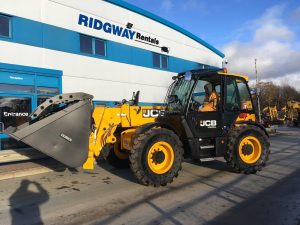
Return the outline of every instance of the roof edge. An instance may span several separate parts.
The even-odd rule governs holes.
[[[203,45],[224,59],[225,55],[223,53],[208,43],[198,37],[190,32],[169,21],[143,9],[133,5],[122,0],[103,0],[110,3],[121,7],[127,9],[131,11],[147,17],[155,21],[165,25],[185,35]]]

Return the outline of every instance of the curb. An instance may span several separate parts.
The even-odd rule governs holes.
[[[49,168],[43,167],[39,167],[41,168],[35,168],[23,170],[18,171],[14,171],[2,173],[0,173],[0,181],[3,180],[28,176],[40,174],[49,172],[53,172],[54,170]]]
[[[25,161],[27,162],[20,162],[4,164],[0,164],[0,181],[9,179],[22,177],[35,175],[45,173],[59,171],[64,171],[66,167],[64,166],[60,163],[53,159],[49,158],[45,159],[39,160]]]
[[[275,133],[269,133],[269,135],[270,137],[275,136],[282,134],[283,133],[277,132]]]
[[[30,148],[25,148],[20,150],[21,149],[4,150],[0,151],[0,166],[2,162],[3,163],[6,163],[15,162],[32,160],[41,159],[47,158],[49,156],[44,155],[44,154],[34,149]]]

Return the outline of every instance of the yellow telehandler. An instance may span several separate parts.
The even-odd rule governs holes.
[[[215,70],[196,70],[178,74],[173,77],[173,82],[168,91],[164,106],[139,106],[139,92],[129,101],[123,100],[114,107],[98,106],[94,108],[91,95],[83,93],[62,94],[51,98],[42,104],[30,115],[28,123],[16,128],[10,127],[5,132],[15,139],[21,141],[71,167],[77,167],[81,165],[86,169],[93,169],[96,159],[101,154],[112,164],[119,167],[130,165],[132,172],[140,183],[153,186],[163,186],[171,183],[181,169],[183,157],[190,157],[197,160],[223,156],[228,164],[235,172],[254,173],[260,171],[267,161],[269,154],[269,139],[264,127],[257,122],[252,100],[247,82],[249,77]],[[208,110],[210,104],[214,106]]]
[[[289,126],[298,126],[300,123],[300,102],[292,100],[288,101],[286,106],[284,107],[283,108],[284,113],[285,111],[287,124]]]
[[[266,106],[262,111],[262,117],[263,123],[265,127],[271,127],[271,125],[276,125],[283,124],[286,119],[286,115],[285,111],[281,110],[282,111],[278,111],[277,106]]]

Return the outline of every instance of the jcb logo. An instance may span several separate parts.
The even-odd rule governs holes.
[[[216,128],[217,124],[217,121],[215,120],[202,120],[201,119],[200,124],[201,127]]]
[[[158,116],[163,114],[165,111],[166,110],[164,110],[148,109],[147,110],[143,110],[143,117],[146,118],[154,118],[158,117]]]

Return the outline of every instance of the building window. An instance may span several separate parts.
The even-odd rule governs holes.
[[[53,95],[57,95],[59,94],[59,90],[58,88],[48,87],[37,87],[37,93],[40,94],[46,94]]]
[[[105,56],[106,54],[106,42],[103,40],[96,38],[80,34],[80,50],[83,54],[84,53],[96,55]]]
[[[38,96],[37,100],[37,104],[38,106],[45,102],[46,100],[52,97],[53,96]]]
[[[93,42],[92,37],[87,36],[83,35],[80,35],[80,51],[84,53],[93,54]]]
[[[37,87],[37,92],[38,96],[37,101],[37,105],[39,105],[46,101],[48,99],[54,96],[59,94],[59,88],[49,87],[44,87],[41,86]]]
[[[106,55],[105,52],[105,41],[98,39],[94,39],[95,45],[95,53],[96,55],[100,55],[104,56]]]
[[[5,16],[0,14],[0,38],[1,36],[4,37],[10,37],[11,35],[11,17]]]
[[[162,55],[161,56],[161,68],[166,69],[168,69],[168,56]]]
[[[169,57],[165,55],[162,55],[157,53],[153,53],[153,66],[157,68],[166,69],[168,69],[169,65],[168,64],[168,59]]]
[[[0,92],[19,92],[34,93],[34,86],[28,85],[22,85],[6,84],[2,84],[1,82],[0,87]]]

